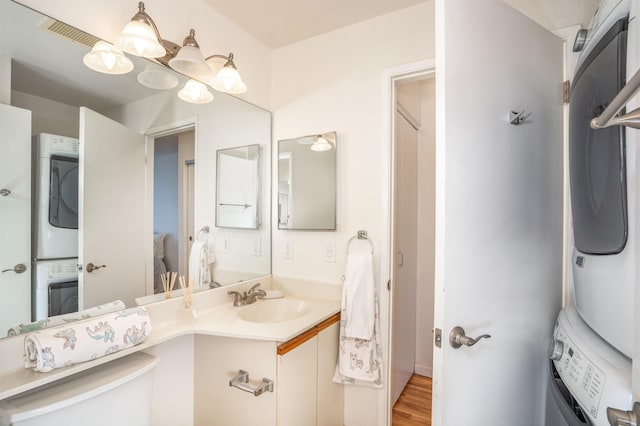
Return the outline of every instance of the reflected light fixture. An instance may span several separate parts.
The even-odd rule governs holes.
[[[134,67],[133,62],[123,54],[121,49],[104,41],[100,40],[93,47],[91,51],[84,55],[83,59],[83,63],[92,70],[107,74],[124,74],[130,72]]]
[[[310,149],[317,152],[327,151],[332,149],[333,145],[325,138],[322,135],[318,135],[315,142],[311,145]]]
[[[131,19],[117,39],[116,46],[126,53],[147,58],[154,58],[157,62],[189,77],[207,82],[218,91],[233,94],[245,93],[248,87],[242,80],[235,65],[232,52],[228,56],[220,55],[211,55],[205,59],[195,38],[195,32],[192,28],[181,46],[162,38],[156,25],[152,18],[146,13],[144,3],[138,2],[138,11]],[[214,78],[212,69],[206,61],[210,59],[223,59],[227,61]],[[91,65],[85,61],[86,65],[92,69],[100,72],[109,73],[109,66]],[[149,87],[156,88],[148,85],[150,80],[145,80],[146,75],[145,70],[137,77],[140,83]],[[180,92],[190,93],[194,92],[194,85],[189,82]],[[199,93],[207,93],[212,98],[205,102],[212,100],[213,96],[202,83],[195,82],[203,86],[198,88]],[[204,99],[210,98],[204,94]],[[124,73],[130,70],[118,73]]]
[[[187,102],[199,104],[202,104],[210,102],[214,99],[213,94],[208,90],[206,85],[196,80],[190,79],[185,85],[183,89],[180,90],[178,94],[179,98]]]
[[[137,75],[138,82],[144,86],[152,89],[163,90],[171,89],[177,86],[179,82],[177,77],[173,74],[161,68],[160,66],[150,64],[145,67],[145,69]]]

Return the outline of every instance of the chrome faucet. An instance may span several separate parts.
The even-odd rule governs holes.
[[[228,291],[228,294],[234,296],[234,306],[243,306],[254,303],[259,296],[261,298],[266,296],[266,292],[263,290],[258,288],[261,283],[257,283],[249,289],[249,291],[241,293],[237,291]]]

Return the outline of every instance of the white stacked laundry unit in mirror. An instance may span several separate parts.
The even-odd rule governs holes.
[[[78,171],[79,143],[78,139],[62,136],[42,133],[33,137],[33,205],[33,233],[32,251],[33,257],[32,292],[32,320],[40,320],[47,317],[78,311],[78,273],[77,268],[78,246]]]
[[[636,237],[635,211],[637,130],[620,126],[594,130],[590,120],[601,115],[636,69],[636,64],[627,63],[627,50],[632,48],[637,38],[628,0],[604,0],[600,5],[589,30],[578,34],[573,51],[582,50],[571,85],[569,132],[570,189],[574,242],[572,262],[574,296],[558,316],[550,349],[551,391],[568,425],[610,425],[611,408],[625,411],[632,409],[631,378],[631,359],[633,355],[633,300],[635,276]]]

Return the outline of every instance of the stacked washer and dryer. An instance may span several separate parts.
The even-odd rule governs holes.
[[[43,133],[33,137],[33,234],[32,248],[33,260],[32,289],[32,320],[36,321],[52,316],[78,311],[78,272],[77,268],[78,248],[78,171],[79,143],[78,139]]]
[[[637,185],[636,146],[640,134],[638,130],[617,126],[594,130],[590,125],[592,119],[600,115],[625,84],[627,78],[638,66],[627,63],[627,46],[638,41],[627,36],[630,20],[630,0],[605,0],[601,4],[588,31],[580,31],[573,49],[581,52],[571,86],[569,130],[569,158],[571,203],[574,243],[572,258],[573,285],[567,306],[560,312],[555,326],[550,354],[551,393],[564,419],[560,424],[605,426],[630,423],[619,423],[614,416],[632,409],[631,375],[634,337],[633,325],[636,252],[638,248],[636,237],[635,209]]]

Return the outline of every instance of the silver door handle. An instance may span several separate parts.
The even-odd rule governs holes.
[[[480,340],[484,338],[491,338],[491,336],[487,334],[482,335],[476,338],[472,338],[465,335],[465,331],[462,327],[456,326],[451,330],[449,338],[450,343],[452,347],[456,349],[461,347],[462,345],[469,346],[469,347],[474,345]]]
[[[611,426],[638,426],[638,422],[640,419],[640,402],[635,402],[631,411],[620,410],[609,407],[607,407],[607,418]]]
[[[0,190],[0,196],[7,196],[11,194],[11,191],[9,189],[3,188],[1,189]]]
[[[9,272],[15,272],[16,274],[20,274],[25,272],[27,270],[27,266],[25,264],[19,263],[21,264],[16,264],[13,268],[5,269],[1,271],[2,273]]]
[[[86,266],[86,270],[88,273],[92,273],[95,270],[97,270],[101,268],[105,268],[107,266],[105,265],[95,265],[92,263],[88,263]]]

